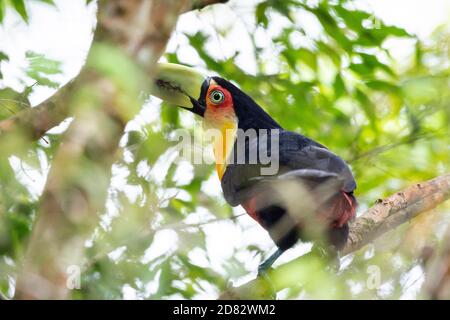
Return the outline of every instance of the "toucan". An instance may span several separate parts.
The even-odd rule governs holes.
[[[249,215],[267,231],[277,247],[276,252],[269,256],[258,268],[259,275],[265,273],[282,253],[295,245],[298,240],[309,241],[337,252],[346,244],[349,233],[349,222],[355,217],[357,204],[354,194],[356,182],[348,164],[338,156],[321,144],[301,134],[286,130],[249,96],[231,82],[216,76],[207,76],[193,68],[181,65],[168,63],[159,63],[151,95],[156,96],[167,102],[188,110],[201,117],[206,128],[213,129],[223,135],[213,140],[216,168],[225,200],[233,207],[241,205]],[[270,161],[277,161],[277,171],[267,173],[267,162],[263,162],[259,152],[266,149]],[[238,150],[242,150],[242,154],[238,155]]]

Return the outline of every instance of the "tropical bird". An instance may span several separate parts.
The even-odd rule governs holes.
[[[276,251],[258,267],[259,274],[266,272],[282,253],[296,244],[298,240],[311,241],[325,247],[338,251],[345,245],[349,232],[348,222],[355,217],[357,203],[354,196],[356,183],[348,164],[321,144],[303,135],[286,130],[249,96],[232,83],[220,77],[206,77],[195,69],[177,64],[160,63],[152,93],[163,100],[188,110],[203,118],[206,128],[213,129],[219,132],[219,137],[213,140],[217,172],[225,200],[233,207],[241,205],[251,217],[267,230],[277,247]],[[263,168],[267,168],[267,163],[262,163],[260,149],[265,146],[271,161],[277,162],[277,171],[263,173]],[[242,149],[244,154],[239,156],[238,151]]]

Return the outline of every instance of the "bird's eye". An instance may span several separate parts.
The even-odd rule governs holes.
[[[222,92],[218,90],[215,90],[211,92],[210,97],[210,101],[214,104],[220,104],[224,101],[225,97],[223,93],[224,92]]]

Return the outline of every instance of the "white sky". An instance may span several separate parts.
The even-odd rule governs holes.
[[[20,88],[21,84],[17,79],[23,77],[23,71],[26,66],[25,52],[31,50],[63,62],[64,74],[58,79],[64,83],[76,75],[82,65],[89,48],[94,20],[94,6],[84,7],[85,0],[57,0],[58,10],[56,11],[44,4],[32,4],[30,12],[31,19],[28,27],[10,13],[6,18],[3,27],[0,27],[0,50],[9,54],[11,61],[3,64],[4,81],[0,81],[0,87],[6,85]],[[241,53],[236,61],[251,72],[254,65],[251,48],[242,29],[247,19],[252,19],[249,2],[232,0],[228,6],[217,6],[211,11],[202,14],[194,13],[185,14],[180,18],[176,33],[169,45],[169,49],[177,48],[181,59],[186,62],[196,64],[200,62],[195,53],[186,44],[186,39],[179,35],[183,32],[191,33],[199,28],[206,28],[213,32],[212,24],[219,29],[230,29],[231,32],[226,41],[227,45],[217,37],[212,40],[209,49],[219,58],[229,57],[237,50]],[[426,39],[438,25],[448,22],[450,15],[450,0],[358,0],[358,5],[371,8],[375,14],[389,24],[400,26]],[[269,251],[274,247],[267,234],[248,217],[240,218],[241,228],[229,222],[217,223],[206,226],[205,231],[207,235],[207,252],[213,268],[223,272],[222,265],[223,261],[235,254],[235,249],[243,247],[243,244],[258,243]],[[147,259],[154,257],[174,249],[173,240],[175,232],[168,230],[159,232],[147,254]],[[38,196],[46,179],[39,173],[28,170],[29,174],[20,176],[20,180],[32,190],[33,194]],[[290,250],[279,259],[278,263],[284,263],[310,248],[306,245],[298,245],[295,249]],[[32,103],[37,104],[52,94],[53,90],[41,88],[32,97]],[[237,254],[237,258],[247,262],[248,268],[255,270],[259,261],[242,252]],[[219,180],[214,177],[203,187],[220,196]],[[204,252],[194,251],[191,255],[192,260],[199,265],[208,265]],[[389,44],[393,49],[404,55],[405,50],[401,41]],[[189,218],[190,223],[206,217],[206,213],[199,212]],[[313,33],[315,29],[314,23],[305,18],[304,22]],[[141,117],[152,114],[150,105],[141,113]],[[16,157],[11,161],[15,168],[19,169],[20,161]],[[128,298],[134,298],[132,288],[124,290]],[[259,40],[262,44],[267,40],[262,36]],[[203,298],[212,298],[206,294]]]

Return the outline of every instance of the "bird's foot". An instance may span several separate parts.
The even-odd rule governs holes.
[[[264,291],[264,295],[268,298],[272,299],[276,299],[276,291],[274,286],[269,276],[268,272],[270,268],[270,264],[269,266],[264,266],[266,265],[262,264],[258,267],[258,272],[257,279],[259,279],[260,286],[265,289],[260,291]]]
[[[268,275],[267,274],[269,270],[275,261],[281,256],[284,251],[278,248],[276,252],[275,252],[268,258],[259,265],[258,270],[258,276],[264,276],[264,274]]]
[[[258,266],[258,277],[267,278],[268,278],[268,272],[271,268],[272,263],[271,262],[266,260]]]
[[[274,286],[269,276],[269,271],[271,267],[276,260],[284,251],[285,250],[277,249],[278,250],[274,253],[268,258],[258,266],[258,274],[257,278],[264,282],[264,287],[265,287],[272,298],[276,298],[276,291]]]

